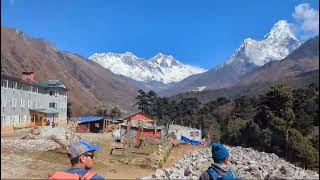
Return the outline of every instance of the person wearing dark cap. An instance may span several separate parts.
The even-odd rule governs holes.
[[[232,180],[239,179],[231,169],[229,165],[230,164],[229,157],[230,159],[230,155],[228,149],[226,149],[224,145],[220,144],[214,144],[210,147],[212,147],[212,157],[214,161],[214,165],[213,163],[206,171],[202,173],[199,179],[202,180],[216,180],[221,179],[221,180],[225,179]]]
[[[56,172],[50,175],[49,174],[49,179],[86,179],[99,180],[103,179],[105,178],[90,170],[93,168],[94,154],[95,151],[100,150],[100,146],[93,146],[87,142],[85,141],[80,141],[71,144],[68,150],[68,156],[69,156],[72,167],[64,172]]]

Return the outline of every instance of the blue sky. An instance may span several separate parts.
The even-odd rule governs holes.
[[[1,24],[7,27],[18,29],[33,37],[46,39],[60,49],[88,57],[96,52],[106,52],[123,53],[129,51],[142,58],[150,58],[159,52],[172,55],[181,62],[209,69],[224,62],[240,45],[244,39],[250,37],[257,40],[261,40],[277,21],[283,19],[291,23],[298,23],[298,19],[293,17],[295,7],[302,3],[307,3],[318,12],[319,0],[223,0],[193,1],[171,0],[82,0],[1,0]],[[314,35],[307,32],[307,37]]]

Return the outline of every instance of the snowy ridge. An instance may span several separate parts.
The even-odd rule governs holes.
[[[269,33],[265,35],[263,40],[259,41],[254,40],[250,38],[245,39],[242,44],[230,58],[222,65],[216,68],[220,68],[228,64],[237,63],[235,62],[246,63],[258,66],[262,66],[267,63],[274,60],[279,60],[283,59],[302,44],[296,37],[292,31],[290,25],[284,20],[279,20],[273,27]]]
[[[189,65],[186,65],[180,62],[170,55],[166,55],[159,53],[151,59],[146,60],[142,58],[139,58],[130,52],[127,52],[123,54],[109,53],[96,53],[92,55],[89,59],[96,62],[105,68],[111,71],[116,74],[122,75],[138,81],[143,81],[147,82],[152,81],[159,81],[166,84],[180,81],[189,76],[195,74],[201,73],[207,70]]]

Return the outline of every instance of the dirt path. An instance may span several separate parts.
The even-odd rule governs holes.
[[[43,179],[47,178],[48,174],[54,171],[63,171],[69,168],[70,166],[69,160],[66,155],[53,152],[26,152],[28,151],[1,148],[1,178],[8,179],[39,179],[39,178]],[[156,170],[126,164],[118,161],[120,160],[127,159],[128,161],[147,156],[145,155],[130,153],[125,157],[118,151],[114,151],[112,156],[109,155],[111,148],[118,147],[122,145],[113,141],[112,140],[109,135],[84,134],[86,140],[87,139],[96,140],[91,144],[102,146],[102,150],[96,153],[96,158],[94,167],[94,171],[108,179],[135,179],[153,174]],[[180,145],[180,146],[172,149],[163,168],[167,168],[175,164],[178,160],[183,158],[184,155],[201,148],[190,145]],[[156,146],[138,150],[147,154],[152,153]]]
[[[66,155],[48,151],[44,152],[31,152],[6,148],[1,148],[1,178],[8,179],[46,179],[48,176],[48,174],[54,171],[63,171],[70,168],[70,164],[69,160]],[[102,146],[102,150],[96,153],[96,158],[94,166],[94,171],[103,176],[107,179],[134,179],[152,174],[154,170],[121,163],[117,160],[125,158],[119,152],[115,152],[113,156],[110,157],[109,155],[111,148],[120,146],[120,144],[113,142],[108,135],[101,135],[96,143],[92,144]],[[97,138],[96,135],[85,134],[84,136],[89,136],[84,139]],[[130,156],[130,158],[137,158],[134,156]],[[10,138],[8,137],[1,137],[4,138]]]

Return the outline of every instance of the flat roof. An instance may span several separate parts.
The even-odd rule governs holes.
[[[60,113],[56,111],[51,109],[30,109],[30,111],[33,111],[47,114],[58,114]]]
[[[103,118],[103,116],[88,116],[84,117],[80,117],[78,124],[81,123],[89,122],[102,120]]]
[[[61,88],[67,90],[66,86],[65,86],[64,82],[56,80],[51,80],[43,82],[31,82],[25,81],[20,78],[12,76],[5,74],[1,74],[1,79],[8,79],[19,82],[29,85],[40,87],[47,88]]]

